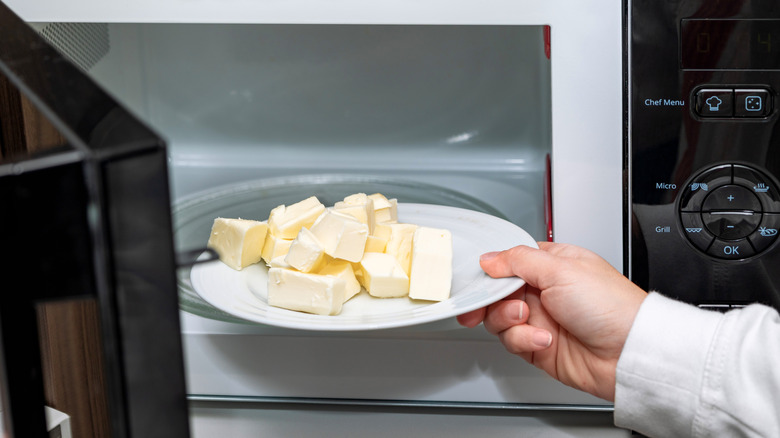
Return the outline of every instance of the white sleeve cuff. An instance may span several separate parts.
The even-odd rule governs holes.
[[[660,436],[676,436],[682,431],[692,434],[704,377],[704,372],[713,339],[717,336],[723,317],[721,313],[703,311],[695,307],[665,297],[657,293],[650,293],[643,303],[632,327],[617,365],[614,420],[616,425],[642,433]]]

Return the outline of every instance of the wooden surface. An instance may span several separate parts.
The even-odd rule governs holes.
[[[15,156],[23,155],[65,144],[65,140],[49,121],[32,104],[27,98],[20,94],[18,90],[0,73],[0,160],[11,158]]]
[[[74,437],[111,437],[99,333],[100,331],[96,301],[87,299],[45,303],[38,306],[38,320],[41,343],[41,350],[46,404],[71,416],[71,429]]]

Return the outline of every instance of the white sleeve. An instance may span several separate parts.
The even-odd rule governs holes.
[[[701,437],[780,437],[780,315],[770,307],[755,305],[725,313],[706,311],[651,292],[642,305],[630,332],[617,366],[614,421],[617,426],[633,430],[652,437],[682,436]]]

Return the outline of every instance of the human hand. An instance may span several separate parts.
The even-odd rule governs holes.
[[[522,245],[505,251],[485,254],[480,258],[480,264],[487,274],[494,278],[516,276],[523,278],[527,284],[505,299],[486,307],[458,316],[458,322],[467,327],[473,327],[483,322],[486,329],[497,336],[508,351],[521,357],[563,383],[610,401],[614,401],[616,365],[630,328],[642,302],[647,294],[595,253],[572,245],[539,242],[539,250]]]

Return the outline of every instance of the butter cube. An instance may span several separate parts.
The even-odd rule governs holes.
[[[347,214],[354,217],[360,222],[368,225],[369,229],[369,234],[373,233],[373,230],[376,222],[375,217],[375,212],[373,200],[364,193],[359,193],[345,197],[343,201],[336,202],[333,208],[340,213]]]
[[[340,313],[344,301],[346,285],[344,280],[338,277],[307,273],[281,268],[270,268],[268,272],[268,304],[271,306],[321,315],[335,315]]]
[[[286,257],[286,255],[283,255],[276,257],[266,263],[269,268],[273,268],[276,267],[276,268],[295,269],[285,261]]]
[[[351,266],[352,266],[355,277],[361,286],[366,287],[364,286],[363,275],[363,271],[360,262],[354,263],[350,262]],[[363,259],[364,257],[365,259],[365,253],[364,255]]]
[[[315,197],[311,197],[289,206],[281,205],[271,210],[268,221],[269,231],[277,237],[290,240],[295,239],[301,228],[305,227],[309,228],[325,210],[325,206]]]
[[[215,218],[207,245],[219,254],[220,260],[233,269],[238,270],[260,261],[268,227],[267,223],[253,220],[222,218]]]
[[[348,300],[359,293],[361,290],[361,286],[356,277],[355,274],[352,263],[342,260],[333,260],[319,271],[317,273],[321,275],[326,275],[341,278],[345,281],[345,296],[344,301]]]
[[[368,196],[374,201],[375,217],[376,223],[392,222],[391,223],[397,222],[398,218],[397,213],[397,199],[389,199],[380,193],[376,193]]]
[[[291,245],[284,261],[294,268],[302,272],[308,272],[315,271],[324,265],[327,257],[318,240],[308,228],[301,228],[296,238]]]
[[[361,205],[365,204],[370,201],[372,202],[370,197],[364,193],[355,193],[344,198],[343,203],[350,205]]]
[[[415,231],[419,227],[414,224],[388,224],[391,230],[391,234],[385,249],[385,253],[393,255],[399,262],[405,273],[409,275],[411,271],[412,249]]]
[[[452,235],[448,230],[425,227],[419,227],[414,234],[414,241],[411,270],[409,297],[413,299],[440,301],[448,299],[450,295],[452,278]]]
[[[380,238],[386,241],[389,240],[392,233],[391,223],[376,223],[372,235],[376,237]]]
[[[390,298],[407,296],[409,291],[409,279],[397,261],[392,255],[380,253],[366,253],[360,263],[362,274],[362,283],[371,296],[383,298]]]
[[[334,210],[328,210],[312,225],[311,232],[320,243],[326,254],[334,258],[355,262],[360,261],[364,252],[368,235],[368,226],[360,222],[352,216],[341,214]]]
[[[369,235],[366,242],[365,252],[376,252],[381,253],[385,252],[386,244],[387,246],[387,241],[382,239],[378,237]]]
[[[281,256],[286,256],[293,241],[294,240],[280,238],[269,232],[266,235],[265,241],[262,252],[262,259],[268,264],[274,259]]]

